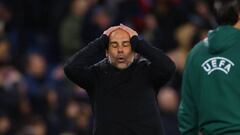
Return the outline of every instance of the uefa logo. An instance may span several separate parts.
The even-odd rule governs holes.
[[[228,74],[230,71],[232,66],[233,68],[234,64],[234,63],[228,59],[223,57],[215,57],[211,58],[205,61],[201,66],[208,74],[209,75],[214,71],[218,70],[224,72],[226,74]]]

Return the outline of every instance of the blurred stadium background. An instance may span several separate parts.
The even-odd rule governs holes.
[[[142,37],[153,45],[163,50],[175,63],[177,67],[176,75],[168,83],[165,87],[161,88],[157,98],[162,115],[164,128],[167,135],[180,135],[177,126],[176,112],[179,103],[182,72],[187,54],[194,44],[206,37],[208,30],[215,28],[216,24],[213,13],[212,8],[213,3],[208,0],[0,0],[0,135],[89,135],[93,125],[93,118],[90,104],[89,104],[87,95],[83,89],[74,85],[69,81],[65,77],[62,69],[62,65],[67,58],[79,49],[84,47],[87,43],[100,35],[106,29],[110,26],[122,23],[134,28],[139,34]]]

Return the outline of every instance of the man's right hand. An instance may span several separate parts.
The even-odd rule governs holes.
[[[105,30],[103,34],[107,36],[109,36],[114,30],[115,32],[115,30],[120,28],[120,26],[115,26],[111,27],[106,30]]]

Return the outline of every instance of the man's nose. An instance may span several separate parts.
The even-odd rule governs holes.
[[[120,53],[121,52],[122,54],[123,50],[123,47],[119,46],[121,47],[118,47],[118,52]]]

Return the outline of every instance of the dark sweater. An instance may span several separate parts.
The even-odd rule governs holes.
[[[157,90],[169,80],[175,71],[175,64],[161,51],[141,40],[139,40],[137,36],[132,37],[130,41],[132,46],[133,50],[145,58],[133,60],[135,61],[127,68],[122,70],[118,69],[109,63],[107,59],[104,59],[97,63],[96,59],[104,52],[108,42],[108,38],[106,35],[102,35],[101,37],[92,42],[87,46],[72,56],[65,65],[64,70],[67,77],[72,81],[85,89],[86,89],[91,101],[95,118],[95,122],[94,135],[162,135],[162,127],[157,103],[155,97]]]

